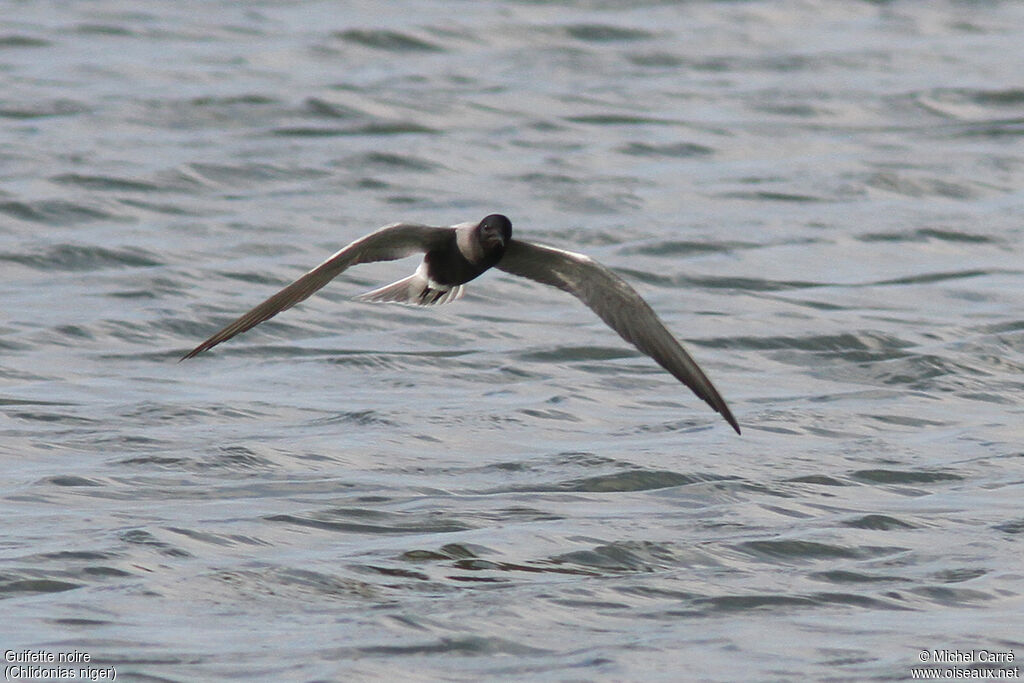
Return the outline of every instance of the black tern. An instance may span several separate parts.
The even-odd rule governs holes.
[[[245,331],[304,300],[351,266],[363,263],[394,260],[423,253],[423,261],[411,276],[357,297],[361,301],[432,305],[455,301],[463,295],[464,285],[492,267],[566,291],[581,300],[621,337],[654,360],[723,416],[738,434],[741,429],[721,395],[680,343],[676,340],[645,300],[625,281],[603,265],[585,255],[511,238],[512,224],[504,215],[493,214],[478,222],[463,223],[446,228],[407,223],[391,224],[355,241],[188,352],[181,360],[189,359]]]

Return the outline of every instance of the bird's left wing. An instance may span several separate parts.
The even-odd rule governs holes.
[[[740,434],[740,428],[721,395],[692,358],[668,330],[644,299],[625,281],[605,266],[584,255],[512,239],[508,245],[502,258],[495,267],[506,272],[561,289],[577,297],[623,338],[656,361],[721,415]]]
[[[237,319],[190,351],[181,360],[191,358],[247,330],[306,299],[352,265],[369,262],[393,260],[427,251],[450,236],[452,229],[400,223],[384,227],[350,244],[337,252],[321,264]]]

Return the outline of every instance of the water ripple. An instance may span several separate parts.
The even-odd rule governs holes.
[[[416,37],[407,33],[382,29],[352,29],[334,33],[333,37],[347,43],[398,53],[439,52],[443,51],[442,47],[430,41]]]
[[[35,223],[42,223],[50,225],[61,225],[83,223],[116,219],[115,214],[90,204],[85,204],[57,199],[31,201],[8,201],[0,202],[0,212],[14,219]]]
[[[130,268],[153,267],[161,264],[156,255],[139,248],[112,249],[103,247],[69,244],[60,244],[48,248],[44,251],[35,253],[0,253],[0,261],[14,263],[45,271],[93,271],[111,268]]]

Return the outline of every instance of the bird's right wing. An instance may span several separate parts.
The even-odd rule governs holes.
[[[708,378],[647,303],[629,284],[605,266],[585,255],[512,239],[508,245],[502,258],[495,267],[506,272],[562,289],[580,299],[624,339],[652,358],[723,416],[736,432],[741,433],[738,424],[722,397]]]
[[[369,262],[394,260],[427,251],[451,237],[452,229],[400,223],[384,227],[350,244],[337,252],[321,264],[234,321],[187,353],[181,360],[191,358],[247,330],[306,299],[352,265]]]

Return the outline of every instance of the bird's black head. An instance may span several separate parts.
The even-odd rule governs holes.
[[[487,252],[503,252],[508,243],[511,239],[512,227],[510,220],[506,216],[499,214],[493,214],[483,218],[478,227],[480,243]]]

